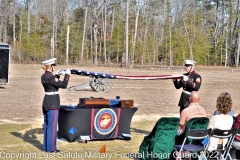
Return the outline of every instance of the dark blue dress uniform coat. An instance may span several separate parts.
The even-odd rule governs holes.
[[[41,82],[44,88],[45,92],[57,92],[59,88],[67,88],[68,83],[70,75],[67,74],[66,73],[63,81],[59,80],[56,83],[55,78],[57,77],[50,72],[46,71],[41,77]],[[44,100],[43,98],[42,108],[46,110],[57,109],[61,108],[60,107],[60,99],[59,94],[54,94],[56,95],[45,95]]]
[[[183,91],[180,97],[180,99],[178,105],[180,108],[180,113],[184,108],[188,107],[189,103],[189,99],[192,91],[197,91],[199,90],[201,85],[202,79],[200,75],[194,71],[190,73],[188,73],[182,74],[188,76],[188,80],[186,81],[182,81],[184,80],[176,81],[178,80],[173,81],[175,88],[178,89],[183,88]]]

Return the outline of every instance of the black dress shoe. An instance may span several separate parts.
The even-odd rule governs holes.
[[[52,151],[52,153],[57,153],[62,151],[59,150],[54,150],[56,151]]]

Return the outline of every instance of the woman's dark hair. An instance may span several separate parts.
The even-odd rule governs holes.
[[[232,99],[229,93],[225,92],[224,92],[220,94],[217,99],[216,103],[216,107],[217,109],[220,113],[221,114],[227,114],[232,108]]]

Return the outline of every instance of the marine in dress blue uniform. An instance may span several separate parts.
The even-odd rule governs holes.
[[[43,151],[50,152],[59,152],[59,149],[58,151],[56,146],[57,136],[57,127],[58,117],[60,105],[60,97],[58,91],[59,88],[67,88],[68,83],[71,71],[67,68],[63,81],[59,80],[60,76],[58,75],[54,75],[53,72],[56,65],[55,60],[56,62],[56,58],[53,58],[42,62],[44,65],[45,72],[41,77],[41,82],[44,88],[45,94],[42,105],[42,109],[44,117],[44,134],[43,147]]]
[[[173,80],[174,85],[176,89],[178,89],[182,88],[183,90],[181,94],[180,99],[178,105],[180,108],[180,112],[181,114],[182,110],[189,106],[189,100],[192,91],[197,91],[200,89],[202,80],[201,76],[194,70],[194,66],[196,62],[192,60],[185,60],[185,65],[187,73],[183,74],[183,78],[181,79]]]

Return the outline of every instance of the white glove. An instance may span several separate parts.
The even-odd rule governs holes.
[[[65,73],[64,70],[58,70],[56,73],[56,75],[60,75]]]
[[[71,74],[71,70],[69,69],[67,69],[65,73],[70,75]]]
[[[183,81],[187,81],[188,80],[188,76],[184,75],[183,76]]]

